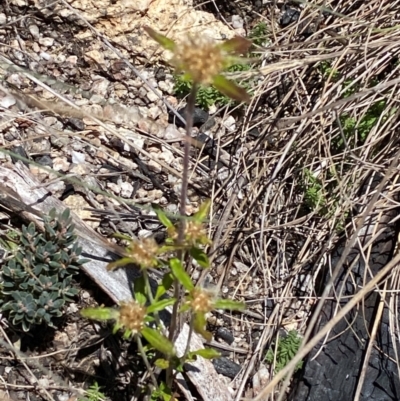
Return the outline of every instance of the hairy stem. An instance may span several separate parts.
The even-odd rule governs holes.
[[[185,235],[185,230],[186,222],[185,218],[186,214],[186,201],[188,190],[188,185],[190,154],[191,135],[193,127],[193,117],[195,106],[195,101],[198,88],[197,84],[193,83],[191,91],[189,95],[186,110],[186,135],[184,147],[184,152],[183,169],[181,189],[180,206],[179,212],[182,218],[179,225],[178,238],[178,246],[183,244]],[[180,303],[181,286],[178,280],[174,279],[174,298],[177,300],[173,307],[172,315],[169,330],[169,339],[172,343],[176,336],[176,331],[178,324],[179,317],[178,314]],[[173,380],[172,370],[170,367],[167,371],[167,383],[169,386],[168,379]],[[178,258],[183,261],[185,253],[183,250],[178,252]]]
[[[157,391],[159,389],[156,377],[155,377],[151,366],[148,359],[142,343],[140,337],[141,336],[135,335],[135,339],[138,347],[138,349],[145,364],[148,372],[151,378],[153,384]]]

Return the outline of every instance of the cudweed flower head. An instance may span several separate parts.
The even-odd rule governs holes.
[[[191,80],[194,84],[201,85],[213,85],[223,94],[235,100],[249,102],[250,98],[246,91],[231,81],[225,78],[221,73],[232,65],[245,61],[238,56],[247,52],[252,42],[244,38],[238,37],[228,40],[218,45],[205,37],[199,36],[188,36],[179,43],[177,43],[149,27],[144,27],[145,31],[164,48],[172,52],[171,65],[180,73],[184,73],[186,79]]]
[[[120,304],[119,315],[117,322],[118,326],[119,326],[130,331],[131,334],[134,335],[142,331],[145,324],[145,319],[147,311],[146,307],[134,300],[127,302],[123,302]]]
[[[157,257],[160,251],[160,248],[154,238],[150,237],[151,238],[145,238],[138,240],[132,240],[128,246],[126,250],[125,256],[119,260],[108,265],[108,270],[112,270],[118,267],[126,265],[132,263],[139,265],[143,269],[155,267],[158,265],[158,259]]]
[[[215,294],[210,291],[200,287],[196,287],[192,289],[190,294],[189,303],[192,310],[195,314],[199,313],[203,314],[211,312],[214,307]]]
[[[212,336],[211,333],[206,330],[206,315],[214,309],[242,310],[246,307],[243,303],[234,301],[227,299],[222,299],[218,298],[216,292],[211,289],[207,289],[200,287],[195,287],[186,273],[179,272],[175,267],[174,270],[174,274],[179,276],[183,285],[188,292],[185,302],[181,309],[183,311],[191,310],[193,314],[193,327],[195,331],[203,336],[206,340],[211,340]]]
[[[207,233],[204,227],[204,225],[201,221],[193,220],[187,220],[185,227],[185,245],[191,245],[189,246],[200,245],[206,245],[211,243],[210,239],[208,238]],[[178,239],[178,232],[176,226],[170,226],[167,230],[169,237],[175,241]]]

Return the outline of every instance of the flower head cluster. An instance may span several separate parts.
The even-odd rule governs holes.
[[[202,245],[206,245],[210,243],[210,241],[207,235],[204,225],[201,221],[195,220],[187,220],[185,226],[185,245],[193,246],[201,244]],[[167,231],[170,238],[177,241],[178,236],[178,232],[176,226],[170,226]]]
[[[198,85],[213,85],[223,94],[235,100],[249,102],[250,98],[246,91],[231,81],[225,78],[221,73],[233,64],[243,61],[239,56],[246,53],[253,42],[241,37],[236,37],[220,44],[216,44],[204,37],[200,36],[187,36],[178,44],[149,27],[144,27],[145,31],[164,48],[172,52],[171,65],[180,73],[184,73],[186,79]]]
[[[158,263],[157,255],[160,248],[154,238],[150,237],[151,238],[144,238],[140,240],[131,242],[127,249],[127,252],[134,262],[135,263],[143,268],[155,267]]]
[[[140,304],[137,301],[133,300],[129,302],[124,302],[120,303],[119,316],[117,320],[118,326],[123,328],[129,330],[133,335],[141,332],[145,324],[145,319],[147,312],[146,307]]]
[[[113,270],[118,267],[125,266],[132,263],[138,265],[143,269],[155,267],[158,265],[158,255],[161,249],[153,237],[137,240],[132,240],[126,249],[125,253],[125,257],[116,261],[111,263],[107,266],[108,270]]]
[[[200,287],[194,287],[190,294],[190,306],[194,313],[200,313],[204,314],[209,312],[214,309],[215,296],[212,292]]]

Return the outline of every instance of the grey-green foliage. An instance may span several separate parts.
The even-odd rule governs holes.
[[[45,233],[38,232],[33,223],[22,227],[22,232],[20,236],[18,249],[13,256],[2,269],[0,276],[1,285],[0,302],[0,310],[8,319],[11,324],[17,327],[21,327],[24,331],[28,331],[34,326],[44,323],[54,328],[54,318],[60,317],[66,304],[78,293],[73,284],[73,276],[78,273],[80,265],[86,262],[85,258],[80,260],[81,249],[77,244],[71,217],[68,208],[58,217],[54,208],[44,220]]]
[[[292,330],[284,337],[278,339],[277,347],[271,347],[268,351],[265,359],[267,363],[271,364],[274,362],[275,352],[276,348],[275,370],[275,374],[276,373],[283,369],[290,361],[296,354],[300,347],[302,339],[296,330]],[[295,371],[301,368],[303,363],[301,360],[296,366]]]

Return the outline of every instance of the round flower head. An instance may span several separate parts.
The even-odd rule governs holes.
[[[203,37],[198,37],[196,38],[189,36],[177,46],[175,48],[173,52],[173,56],[170,62],[176,69],[179,72],[186,73],[188,77],[194,82],[204,85],[210,85],[213,81],[214,77],[226,68],[227,66],[226,54],[222,48],[217,46],[207,38]]]
[[[144,325],[144,320],[146,316],[146,308],[135,301],[131,301],[129,302],[125,302],[121,303],[119,313],[118,323],[126,329],[130,330],[132,334],[137,334],[143,329]]]
[[[186,78],[199,85],[213,85],[221,92],[227,96],[235,100],[249,102],[250,98],[246,91],[220,74],[228,67],[233,64],[241,61],[238,55],[246,53],[251,45],[251,42],[244,38],[238,37],[228,40],[220,44],[216,44],[207,38],[200,36],[187,36],[178,44],[172,40],[148,27],[144,27],[145,31],[164,48],[172,52],[171,64],[179,73],[183,73]]]

